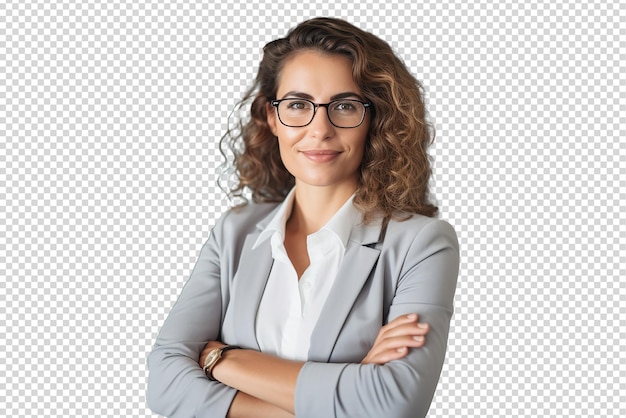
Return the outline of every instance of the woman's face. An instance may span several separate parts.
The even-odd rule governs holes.
[[[358,184],[358,171],[364,152],[364,148],[369,128],[369,112],[366,112],[364,121],[360,126],[353,128],[338,128],[329,121],[326,107],[319,107],[311,123],[303,127],[289,127],[282,124],[278,118],[276,109],[268,105],[268,122],[271,130],[278,138],[281,158],[286,168],[296,178],[296,187],[300,185],[341,188],[353,192]],[[313,51],[299,52],[284,64],[279,81],[276,99],[303,98],[316,103],[327,103],[336,98],[365,100],[360,90],[352,78],[352,67],[349,58],[337,55],[327,55]]]

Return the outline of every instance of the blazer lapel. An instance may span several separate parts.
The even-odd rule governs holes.
[[[276,211],[272,211],[266,218],[257,225],[258,230],[254,233],[248,235],[245,240],[240,259],[238,269],[233,281],[231,302],[236,304],[233,308],[233,323],[235,327],[234,332],[239,343],[248,347],[260,350],[256,337],[256,316],[265,287],[267,283],[273,262],[270,240],[266,240],[253,249],[255,243],[260,233],[268,222],[273,216]]]
[[[380,255],[380,250],[370,247],[379,241],[381,224],[364,225],[360,224],[354,226],[346,251],[342,265],[339,270],[338,274],[312,334],[309,352],[309,360],[327,362],[331,355],[336,341],[347,317],[364,285],[371,273]]]

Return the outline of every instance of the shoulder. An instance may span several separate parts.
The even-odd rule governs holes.
[[[408,269],[427,260],[434,260],[433,255],[438,254],[437,259],[452,266],[459,264],[459,244],[455,230],[449,223],[443,220],[419,215],[414,215],[403,221],[392,220],[388,224],[382,240],[379,244],[382,258],[393,270],[399,269],[398,273],[399,277]]]
[[[232,208],[223,213],[216,223],[213,229],[213,233],[219,235],[223,234],[228,235],[248,234],[253,232],[257,229],[257,225],[269,217],[276,210],[280,203],[249,203],[244,205]]]
[[[385,240],[404,242],[411,245],[417,241],[427,242],[433,240],[448,241],[451,246],[458,248],[457,234],[452,225],[446,221],[441,219],[414,214],[407,219],[401,220],[392,220],[388,223],[385,234]]]

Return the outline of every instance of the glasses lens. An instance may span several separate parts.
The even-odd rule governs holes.
[[[365,108],[360,101],[345,99],[347,100],[338,100],[330,103],[328,109],[328,114],[331,121],[335,126],[349,128],[358,126],[362,122],[365,112]]]
[[[278,114],[280,119],[283,124],[294,127],[305,126],[312,120],[315,110],[314,104],[308,100],[298,99],[288,99],[280,102],[278,108]]]

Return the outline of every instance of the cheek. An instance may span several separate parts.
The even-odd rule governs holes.
[[[283,124],[276,126],[275,135],[278,139],[279,147],[286,152],[290,150],[295,144],[301,140],[303,135],[301,130],[295,130],[298,128],[293,128],[285,127]]]
[[[287,135],[279,129],[277,133],[277,138],[280,155],[281,159],[286,166],[290,166],[290,161],[295,158],[294,152],[292,148],[292,143],[287,139]]]

